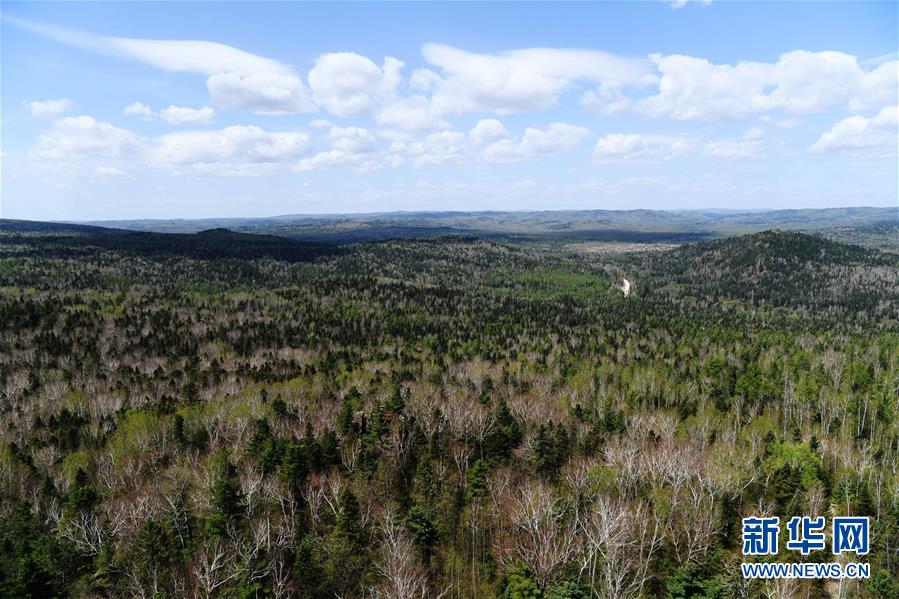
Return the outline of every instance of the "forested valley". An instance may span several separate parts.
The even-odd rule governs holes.
[[[502,243],[466,237],[386,240],[339,246],[216,231],[189,236],[9,227],[0,230],[0,597],[536,598],[567,599],[646,597],[899,597],[899,255],[798,233],[771,231],[687,244],[663,251],[581,252],[563,244]],[[871,576],[867,581],[745,580],[740,571],[741,518],[752,515],[871,516]],[[782,548],[770,561],[833,561],[830,551],[802,555]],[[633,286],[627,298],[619,287],[625,277]]]

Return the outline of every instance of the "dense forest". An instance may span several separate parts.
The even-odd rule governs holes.
[[[899,255],[793,232],[771,231],[687,244],[666,251],[578,252],[563,244],[502,243],[471,237],[384,240],[337,247],[219,230],[197,234],[132,233],[8,223],[0,232],[0,597],[326,597],[562,599],[637,597],[899,597]],[[870,579],[746,581],[740,571],[741,518],[752,515],[871,516]],[[803,555],[782,549],[768,561],[833,561],[830,551]],[[627,298],[618,287],[624,277],[634,286]]]

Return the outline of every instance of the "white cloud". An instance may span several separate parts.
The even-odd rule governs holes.
[[[382,166],[375,137],[369,130],[358,127],[335,127],[331,128],[326,138],[330,142],[331,149],[300,160],[292,169],[303,172],[345,166],[354,166],[363,170],[373,170]]]
[[[489,141],[493,141],[497,139],[509,137],[509,133],[505,126],[499,121],[495,119],[481,119],[476,124],[469,132],[469,139],[476,145],[480,145]]]
[[[196,109],[187,107],[171,106],[160,110],[158,114],[148,106],[139,101],[135,101],[124,108],[123,114],[127,116],[135,116],[147,121],[153,120],[158,117],[170,124],[181,125],[194,125],[209,124],[214,122],[216,114],[214,109],[210,107],[204,107]]]
[[[607,134],[598,140],[593,155],[596,160],[668,159],[686,154],[695,147],[695,140],[689,137],[670,135],[644,134]]]
[[[555,105],[563,91],[577,81],[593,82],[614,81],[627,85],[643,84],[651,80],[651,65],[647,60],[628,58],[594,50],[542,48],[523,49],[496,54],[479,54],[440,44],[426,44],[422,50],[426,61],[442,69],[442,76],[436,79],[427,75],[428,84],[434,91],[432,100],[436,114],[454,114],[476,111],[485,111],[503,114],[531,110],[545,109]],[[420,86],[425,77],[419,77]]]
[[[584,108],[611,115],[628,109],[647,116],[683,119],[742,119],[776,110],[799,114],[841,107],[857,112],[896,103],[899,83],[899,63],[894,54],[860,62],[855,56],[840,52],[795,50],[770,63],[746,61],[721,65],[693,56],[652,54],[649,58],[631,58],[591,49],[529,48],[492,54],[478,53],[440,44],[425,44],[421,51],[430,68],[415,69],[407,82],[416,95],[401,95],[403,61],[388,56],[380,66],[367,57],[349,52],[321,54],[308,74],[308,85],[291,67],[279,61],[224,44],[201,40],[158,40],[103,36],[7,16],[5,22],[86,51],[132,59],[164,71],[203,74],[212,103],[217,108],[247,110],[263,114],[289,114],[315,111],[320,106],[337,116],[347,118],[371,113],[378,125],[411,131],[448,128],[447,116],[470,112],[509,113],[552,108],[566,91],[591,84],[580,100]],[[68,99],[26,103],[34,115],[57,115],[72,107]],[[148,119],[154,115],[147,106],[135,102],[125,113]],[[642,97],[633,89],[650,85],[657,86],[657,93]],[[686,0],[674,0],[672,7],[682,7]]]
[[[410,77],[410,87],[415,90],[425,92],[431,91],[441,80],[440,76],[433,72],[431,69],[421,68],[413,71]]]
[[[706,156],[730,160],[759,157],[763,155],[762,129],[758,127],[752,127],[744,133],[743,137],[738,139],[723,139],[702,141],[692,136],[676,135],[631,133],[627,134],[608,134],[599,139],[594,149],[593,158],[598,161],[621,160],[668,160],[690,154],[700,145]]]
[[[831,130],[821,135],[818,140],[809,147],[809,151],[816,153],[843,151],[849,152],[860,158],[895,158],[897,154],[897,128],[899,128],[899,107],[895,106],[884,107],[875,117],[867,118],[859,115],[851,116],[835,124]]]
[[[853,99],[855,95],[866,92],[879,94],[877,82],[871,83],[868,76],[880,77],[879,73],[865,73],[859,66],[855,56],[833,51],[815,52],[797,50],[782,55],[774,68],[774,83],[776,87],[769,95],[777,105],[795,113],[815,112],[846,103]]]
[[[309,84],[315,101],[331,113],[340,117],[358,116],[371,110],[379,98],[393,96],[399,81],[399,71],[403,63],[393,58],[387,57],[382,69],[368,58],[354,53],[342,52],[324,54],[319,57],[308,75]]]
[[[264,114],[281,114],[314,111],[315,107],[310,100],[307,88],[291,68],[277,61],[220,43],[200,40],[157,40],[102,36],[66,28],[51,26],[13,17],[4,17],[12,24],[60,42],[92,52],[128,58],[166,71],[195,73],[207,76],[207,88],[214,103],[222,109],[244,109]]]
[[[51,161],[58,165],[89,158],[117,158],[136,164],[167,169],[176,174],[185,169],[201,174],[230,175],[259,175],[274,172],[309,153],[309,135],[301,131],[268,131],[256,126],[232,126],[219,130],[195,130],[176,132],[154,138],[140,136],[130,131],[99,122],[89,116],[63,118],[56,121],[50,131],[40,136],[37,143],[27,155],[39,165]],[[331,138],[336,147],[362,152],[374,142],[368,131],[347,128],[334,131]],[[118,176],[117,167],[93,163],[93,176],[102,177]]]
[[[382,166],[378,159],[367,154],[354,154],[337,150],[324,151],[313,156],[301,160],[293,167],[295,171],[304,172],[346,166],[352,166],[362,170],[376,170]]]
[[[751,114],[773,108],[774,104],[762,91],[769,85],[771,66],[758,63],[740,63],[736,67],[729,65],[715,65],[704,59],[678,55],[662,56],[657,54],[652,57],[662,75],[659,85],[659,94],[638,100],[636,110],[652,117],[667,116],[677,119],[706,118],[745,118]]]
[[[410,155],[412,163],[417,167],[427,166],[450,162],[462,162],[468,154],[467,138],[464,134],[454,131],[443,131],[430,134],[423,140],[411,143],[406,146],[406,151]]]
[[[521,152],[527,156],[556,153],[567,151],[574,147],[582,140],[592,135],[588,129],[563,123],[553,123],[545,130],[533,128],[527,128],[522,138],[520,146]]]
[[[682,8],[686,6],[690,0],[667,0],[672,10],[677,10]],[[693,4],[698,4],[702,6],[707,6],[711,4],[711,0],[693,0]]]
[[[151,163],[161,166],[188,166],[199,172],[222,174],[261,174],[276,169],[285,161],[295,159],[308,152],[309,138],[305,132],[270,132],[256,126],[231,126],[217,131],[188,131],[169,134],[157,138],[149,157]]]
[[[43,101],[36,101],[26,102],[25,104],[29,109],[33,117],[56,116],[70,111],[73,105],[72,101],[67,98],[60,98]]]
[[[545,129],[527,128],[520,140],[508,139],[503,139],[488,146],[482,151],[483,158],[490,162],[512,162],[550,154],[562,153],[571,150],[584,139],[591,135],[590,131],[585,128],[564,123],[552,123]]]
[[[184,124],[188,125],[207,124],[214,122],[215,118],[215,111],[209,107],[204,107],[197,109],[186,107],[170,106],[160,111],[160,115],[162,119],[171,124]]]
[[[346,154],[335,150],[322,152],[308,158],[300,160],[292,169],[301,172],[306,172],[331,168],[350,164]]]
[[[637,112],[653,117],[665,116],[681,120],[698,118],[709,119],[744,119],[754,114],[780,109],[796,113],[816,112],[843,105],[859,107],[896,98],[897,61],[886,63],[871,71],[862,70],[855,56],[833,51],[815,52],[798,50],[781,55],[777,63],[740,62],[735,65],[714,64],[705,59],[688,56],[655,54],[651,56],[661,74],[658,94],[639,99],[632,105]]]
[[[421,95],[414,95],[408,97],[395,99],[381,106],[375,114],[375,120],[380,126],[395,127],[405,130],[414,131],[443,128],[448,128],[449,124],[435,113],[429,99]]]
[[[209,75],[225,72],[236,72],[247,75],[260,72],[279,73],[289,73],[288,67],[276,61],[217,42],[185,40],[157,40],[122,38],[101,38],[103,44],[113,51],[117,51],[127,57],[167,71],[199,73]]]
[[[401,71],[405,63],[398,59],[391,57],[386,57],[382,66],[382,77],[378,87],[378,94],[383,97],[390,98],[395,96],[402,81]]]
[[[258,72],[287,73],[291,70],[277,61],[247,52],[221,43],[191,40],[158,40],[103,36],[63,27],[59,27],[5,15],[4,20],[19,27],[62,43],[96,53],[117,55],[139,61],[154,67],[173,72],[190,72],[208,75],[227,72],[250,74]]]
[[[704,151],[705,155],[727,160],[734,160],[763,157],[764,153],[764,143],[763,139],[764,131],[757,125],[745,131],[741,139],[723,139],[707,141],[704,145]]]
[[[357,127],[333,127],[329,133],[328,138],[331,140],[332,148],[344,152],[354,154],[363,154],[377,151],[377,144],[374,137],[371,132],[366,129]]]
[[[381,126],[410,131],[418,131],[450,127],[448,123],[437,114],[429,98],[423,95],[399,96],[398,91],[402,83],[401,69],[405,63],[388,56],[380,68],[369,58],[353,53],[330,53],[319,56],[314,67],[308,73],[309,82],[315,102],[337,117],[347,118],[372,113],[376,123]],[[412,79],[420,85],[424,70],[420,69],[414,73]]]
[[[306,171],[345,166],[366,170],[402,166],[407,158],[415,167],[468,162],[478,157],[490,162],[514,162],[569,150],[591,133],[587,129],[563,123],[553,123],[545,129],[529,128],[518,138],[513,138],[501,123],[493,119],[481,119],[468,134],[451,130],[433,132],[422,137],[415,137],[407,131],[379,130],[377,136],[390,142],[387,148],[378,147],[375,135],[366,129],[355,127],[333,127],[323,139],[328,142],[329,147],[312,156],[301,159],[294,167],[295,170]]]
[[[135,116],[140,117],[145,120],[151,120],[155,117],[155,113],[146,105],[139,101],[135,101],[124,108],[123,114],[127,116]]]
[[[861,81],[857,95],[849,103],[849,110],[863,110],[897,101],[897,86],[899,86],[899,60],[895,60],[895,53],[892,61],[881,63],[872,71],[866,72]]]
[[[261,72],[246,74],[234,72],[211,75],[206,82],[210,97],[215,105],[223,109],[243,109],[266,115],[273,115],[312,112],[317,108],[309,95],[309,90],[298,76],[290,73]]]
[[[79,159],[92,156],[96,157],[115,158],[120,157],[140,147],[140,139],[135,134],[107,123],[102,123],[89,116],[79,116],[77,117],[67,117],[57,120],[50,131],[39,136],[36,146],[29,150],[29,157],[33,159],[57,160],[64,159]]]
[[[596,91],[589,91],[585,92],[581,99],[581,105],[584,109],[594,111],[604,115],[608,115],[621,112],[632,107],[634,101],[625,94],[620,83],[613,81],[607,81],[600,84]]]

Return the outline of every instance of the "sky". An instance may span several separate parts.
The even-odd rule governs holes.
[[[897,22],[897,3],[674,1],[612,3],[313,3],[213,2],[191,3],[2,3],[0,10],[0,217],[48,220],[233,217],[433,210],[658,209],[756,209],[855,206],[897,206]]]

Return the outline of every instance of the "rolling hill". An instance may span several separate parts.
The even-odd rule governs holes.
[[[650,254],[645,257],[643,266],[651,275],[656,293],[669,292],[674,289],[702,297],[709,301],[725,298],[745,300],[757,305],[796,307],[818,310],[847,309],[881,309],[883,314],[895,318],[899,301],[899,258],[894,254],[864,247],[836,242],[819,236],[786,231],[773,230],[753,234],[685,245],[669,252]]]

